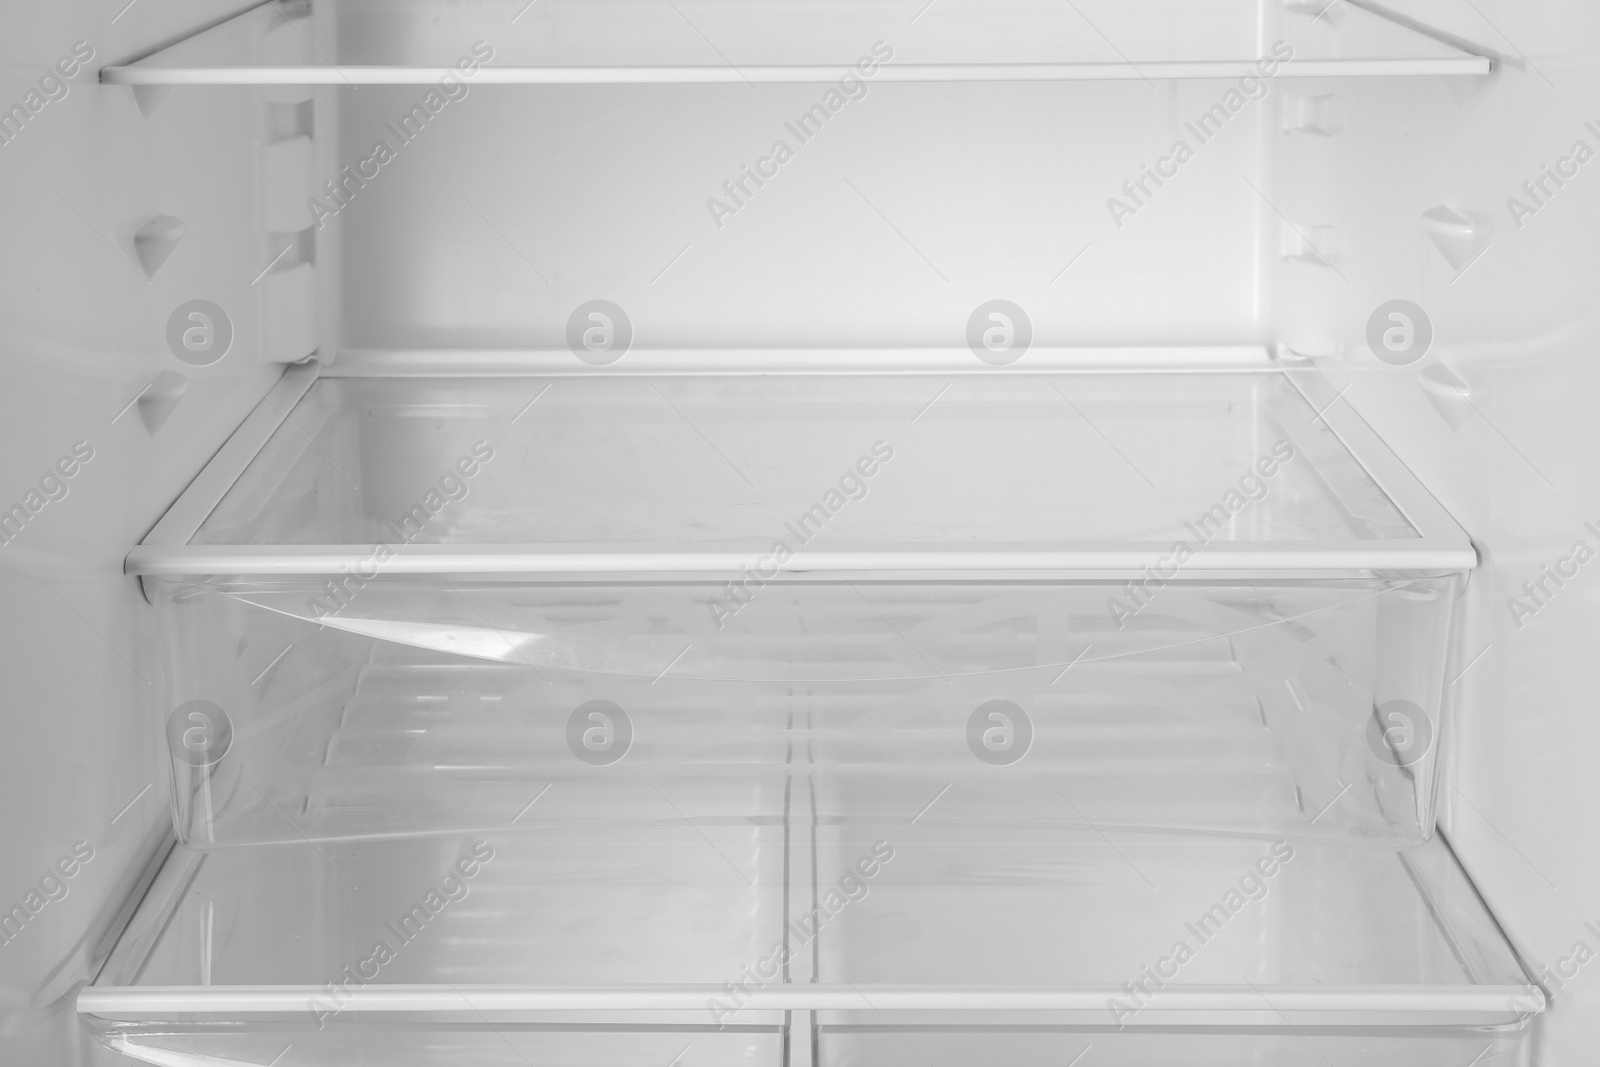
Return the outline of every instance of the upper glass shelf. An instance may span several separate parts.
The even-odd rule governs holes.
[[[103,68],[103,82],[133,85],[301,85],[425,84],[447,79],[478,84],[683,84],[840,83],[853,96],[868,82],[1051,81],[1253,78],[1242,91],[1255,96],[1264,82],[1277,77],[1478,75],[1490,73],[1492,61],[1345,0],[1080,0],[1072,5],[1021,0],[689,0],[318,0],[315,5],[267,3],[135,62]]]
[[[849,476],[829,530],[854,543],[1011,544],[1018,542],[1174,541],[1244,476],[1253,504],[1212,523],[1227,542],[1414,539],[1418,534],[1280,373],[1251,374],[971,378],[950,382],[914,377],[451,379],[323,379],[313,387],[198,531],[199,544],[358,544],[379,538],[463,456],[473,470],[445,519],[418,531],[413,543],[766,544]]]
[[[441,553],[477,570],[516,571],[602,557],[606,570],[716,570],[786,536],[808,541],[820,524],[828,529],[827,553],[807,551],[808,569],[1137,569],[1181,540],[1204,544],[1190,565],[1204,569],[1466,569],[1476,559],[1463,532],[1323,380],[1269,367],[1213,373],[668,375],[655,378],[640,354],[639,371],[576,376],[314,378],[318,368],[296,368],[129,559],[130,573],[150,574],[251,573],[287,566],[312,574],[381,539],[406,541],[406,566]]]

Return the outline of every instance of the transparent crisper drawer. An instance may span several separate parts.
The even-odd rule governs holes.
[[[524,833],[194,853],[177,846],[78,1007],[109,1045],[131,1059],[180,1067],[204,1064],[462,1063],[967,1064],[994,1059],[1059,1067],[1092,1043],[1096,1061],[1120,1064],[1381,1064],[1459,1067],[1475,1056],[1524,1065],[1528,1019],[1544,1007],[1441,839],[1405,852],[1285,843],[1049,830],[1000,833],[897,819],[835,825],[806,781],[792,780],[784,815],[770,820],[685,819],[670,827]]]
[[[263,406],[129,561],[163,618],[178,834],[190,846],[341,840],[533,826],[667,825],[690,814],[759,820],[778,817],[794,775],[812,783],[823,815],[843,821],[895,816],[953,828],[1083,827],[1197,831],[1406,847],[1431,834],[1452,608],[1473,550],[1459,530],[1337,397],[1273,370],[1208,374],[862,375],[323,379]]]
[[[171,740],[180,835],[193,847],[497,828],[509,824],[667,823],[687,812],[757,820],[779,815],[790,776],[816,778],[825,814],[895,816],[948,825],[1085,825],[1353,838],[1389,847],[1419,840],[1431,831],[1444,647],[1455,578],[1192,582],[1169,589],[1121,631],[1106,618],[1104,584],[797,584],[770,590],[716,632],[694,585],[580,586],[518,582],[375,580],[341,614],[317,618],[305,610],[318,591],[310,582],[161,583],[173,655]]]

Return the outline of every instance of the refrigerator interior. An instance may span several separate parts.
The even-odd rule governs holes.
[[[1568,827],[1598,800],[1582,771],[1584,667],[1596,609],[1569,565],[1592,535],[1583,446],[1591,194],[1541,177],[1582,138],[1594,32],[1586,12],[1441,2],[1396,5],[1435,33],[1339,4],[1007,5],[678,5],[268,5],[269,53],[256,30],[178,44],[144,66],[211,69],[210,84],[136,85],[139,58],[224,15],[199,5],[8,12],[7,91],[19,99],[81,39],[96,57],[0,150],[17,246],[6,256],[5,336],[14,367],[6,467],[18,500],[66,455],[78,474],[0,550],[17,707],[8,769],[12,898],[47,878],[68,889],[4,945],[10,1040],[42,1062],[99,1057],[98,1039],[154,1062],[268,1062],[290,1043],[313,1064],[355,1055],[687,1062],[1068,1061],[1086,1045],[1120,1063],[1258,1056],[1278,1062],[1574,1062],[1595,1037],[1585,906],[1596,870]],[[1397,849],[1299,842],[1277,881],[1182,978],[1222,1001],[1160,1002],[1130,1027],[1108,1025],[1107,1000],[1274,845],[1271,835],[1221,841],[1031,824],[1003,811],[985,836],[782,774],[747,785],[750,818],[717,820],[727,801],[578,836],[531,828],[388,839],[168,850],[171,770],[161,579],[123,573],[123,561],[250,413],[269,409],[286,361],[317,352],[321,390],[382,389],[386,367],[447,392],[549,374],[553,400],[598,379],[571,341],[574,314],[596,299],[624,309],[630,337],[617,376],[688,404],[706,373],[895,358],[891,390],[926,384],[959,407],[984,363],[969,323],[990,300],[1024,309],[1031,336],[1016,367],[1190,369],[1262,357],[1327,376],[1326,404],[1363,416],[1471,534],[1478,551],[1438,683],[1451,716],[1437,752],[1441,838]],[[990,456],[951,435],[925,435],[926,479],[944,462],[977,473],[959,517],[973,537],[1015,535],[1010,505],[1072,464],[1091,481],[1134,465],[1199,495],[1194,442],[1136,420]],[[360,922],[403,912],[482,839],[497,855],[415,951],[314,1029],[304,996],[238,1024],[204,986],[320,986],[369,955]],[[769,986],[730,1028],[706,1025],[707,998],[765,955],[775,928],[848,876],[867,889],[786,968],[817,991],[794,1003]],[[243,85],[240,70],[337,63],[441,66],[478,60],[456,83]],[[1369,343],[1369,318],[1393,299],[1424,307],[1433,334],[1425,356],[1392,366]],[[234,341],[215,363],[185,362],[168,340],[174,310],[196,299],[224,308]],[[639,84],[495,84],[496,71],[548,64],[693,67]],[[1255,59],[1282,38],[1317,76],[1272,77],[1230,111],[1236,80],[1183,64]],[[918,81],[895,65],[1099,63],[1071,79]],[[681,498],[629,485],[633,522],[678,508],[664,542],[705,516],[715,455]],[[660,982],[711,986],[689,1001],[562,1004],[549,991]],[[213,545],[352,543],[311,531],[353,511],[198,538]],[[793,64],[839,69],[876,57],[872,76],[768,82],[759,71]],[[319,187],[372,160],[377,137],[400,149],[336,198]],[[1363,1014],[1379,986],[1437,1000],[1391,1002],[1381,1023]],[[942,1008],[920,987],[880,1000],[851,986],[960,987]],[[848,873],[882,841],[896,851],[878,879]],[[1202,142],[1185,127],[1221,101],[1230,118]],[[370,472],[410,473],[402,434]],[[802,140],[789,127],[820,102],[832,117]],[[389,982],[430,986],[416,1005],[384,1000]],[[409,140],[389,132],[419,105],[429,118]],[[1305,986],[1366,990],[1346,1009]],[[522,986],[497,1003],[452,986]],[[454,662],[410,653],[409,674]],[[557,945],[548,969],[516,962]]]

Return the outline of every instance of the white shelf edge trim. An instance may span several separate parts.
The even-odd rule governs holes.
[[[880,67],[875,81],[910,83],[1094,81],[1168,79],[1232,79],[1256,72],[1257,59],[1037,64],[899,64]],[[826,84],[839,79],[839,65],[573,67],[483,67],[474,74],[473,84],[557,85],[696,84]],[[102,83],[128,85],[431,85],[456,70],[450,66],[397,66],[163,67],[139,64],[106,66],[100,76]],[[1493,71],[1492,59],[1464,54],[1442,57],[1297,60],[1282,65],[1277,78],[1485,75]]]
[[[738,574],[764,546],[717,551],[675,549],[598,551],[592,546],[494,544],[393,546],[394,555],[381,565],[386,575],[542,575],[593,578],[616,576],[715,579]],[[1169,542],[1121,543],[1035,550],[975,551],[947,550],[801,552],[779,567],[782,574],[806,579],[865,578],[875,574],[961,576],[1091,577],[1083,572],[1139,573],[1170,550]],[[1352,548],[1348,542],[1333,544],[1266,542],[1200,550],[1184,565],[1187,572],[1458,571],[1475,568],[1478,558],[1470,542],[1424,539],[1370,542],[1372,547]],[[173,577],[209,574],[310,575],[337,574],[371,558],[371,545],[140,545],[127,555],[124,573],[149,577]]]
[[[320,376],[339,378],[402,377],[542,376],[557,377],[755,375],[1013,375],[1071,373],[1261,372],[1278,366],[1264,345],[1201,347],[1135,347],[1031,348],[1012,365],[1001,368],[981,362],[970,351],[945,348],[631,349],[608,367],[587,364],[565,349],[342,349]]]
[[[1464,986],[1277,987],[1267,991],[1257,987],[1221,985],[1186,989],[1169,987],[1158,992],[1143,1011],[1469,1013],[1494,1013],[1520,1017],[1545,1010],[1544,993],[1532,985]],[[706,1011],[708,1001],[726,995],[721,987],[709,985],[568,987],[410,985],[366,986],[346,991],[340,1010],[356,1012],[432,1012],[473,1014],[485,1011]],[[1126,995],[1117,987],[1030,987],[978,989],[928,986],[878,986],[791,984],[754,989],[740,1010],[979,1011],[1106,1011],[1107,999]],[[77,1011],[106,1019],[138,1014],[189,1013],[239,1014],[301,1012],[327,994],[318,986],[89,986],[79,991]]]

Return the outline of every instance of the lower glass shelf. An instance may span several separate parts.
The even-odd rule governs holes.
[[[965,1063],[995,1059],[1060,1066],[1093,1044],[1097,1063],[1466,1063],[1475,1055],[1524,1054],[1529,1019],[1545,1007],[1442,839],[1406,851],[1114,832],[965,828],[917,820],[837,823],[818,804],[808,779],[794,781],[782,818],[648,828],[505,832],[473,838],[284,845],[200,854],[176,846],[96,982],[79,992],[78,1007],[108,1045],[132,1059],[161,1064],[506,1063]]]

